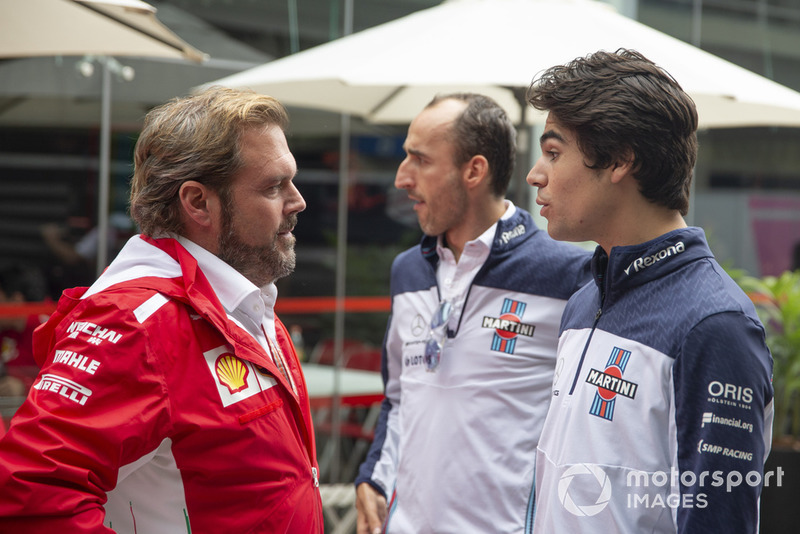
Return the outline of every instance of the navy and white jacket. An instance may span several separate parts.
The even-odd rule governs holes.
[[[700,228],[684,228],[639,245],[613,248],[609,257],[599,246],[591,264],[596,284],[588,284],[569,301],[563,317],[551,403],[538,447],[536,469],[536,497],[534,533],[699,533],[718,532],[757,533],[763,467],[770,448],[772,419],[772,360],[765,342],[765,332],[749,299],[715,261]]]
[[[589,282],[590,253],[572,245],[557,242],[536,227],[529,213],[518,208],[511,217],[499,220],[489,256],[472,281],[456,327],[448,332],[437,371],[427,371],[423,358],[431,318],[440,301],[436,272],[439,260],[435,237],[424,236],[421,244],[402,253],[394,261],[391,274],[392,314],[384,341],[383,362],[385,397],[374,441],[355,483],[369,482],[391,500],[387,531],[414,533],[523,532],[530,511],[535,449],[547,408],[554,367],[560,318],[568,298],[582,285]]]

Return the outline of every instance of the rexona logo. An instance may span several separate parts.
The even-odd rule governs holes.
[[[514,354],[515,347],[517,339],[519,335],[530,337],[534,336],[535,325],[522,323],[521,320],[526,308],[526,303],[506,298],[501,307],[501,313],[500,317],[484,316],[482,323],[482,328],[490,328],[495,330],[492,341],[491,350],[510,354]]]
[[[524,225],[520,224],[511,230],[502,233],[500,237],[504,244],[506,244],[512,239],[520,236],[525,234],[526,230]]]
[[[89,336],[87,341],[93,344],[98,345],[107,340],[114,344],[120,340],[121,334],[90,322],[72,322],[67,330],[68,338],[76,339],[80,333]]]
[[[599,513],[607,506],[612,494],[611,482],[603,469],[596,465],[590,464],[575,464],[568,468],[559,479],[558,488],[558,496],[561,503],[567,511],[577,516],[593,516]],[[573,485],[573,479],[577,477],[581,479]],[[592,497],[597,494],[596,498],[592,503]]]
[[[632,268],[636,273],[662,260],[685,251],[685,246],[683,242],[678,242],[677,244],[661,250],[650,256],[644,256],[636,259],[625,269],[625,273],[629,276]]]

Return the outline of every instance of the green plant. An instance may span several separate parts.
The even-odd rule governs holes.
[[[772,353],[774,363],[773,372],[774,401],[775,415],[773,430],[775,444],[794,446],[800,445],[800,271],[787,271],[779,276],[769,276],[758,278],[741,274],[735,277],[740,286],[750,296],[765,327],[767,344]]]

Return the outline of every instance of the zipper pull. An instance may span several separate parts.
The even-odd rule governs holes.
[[[598,321],[602,314],[602,307],[598,309],[595,316],[595,323]]]
[[[312,475],[314,483],[314,487],[317,488],[319,487],[319,483],[318,472],[316,467],[312,467]]]

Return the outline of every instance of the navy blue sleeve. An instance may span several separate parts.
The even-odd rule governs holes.
[[[368,451],[365,459],[359,467],[359,471],[354,481],[356,487],[365,482],[369,484],[388,500],[387,490],[373,480],[373,474],[376,465],[380,460],[387,437],[389,431],[388,426],[388,421],[389,415],[393,407],[391,400],[384,396],[378,418],[376,422],[373,441]],[[387,339],[392,320],[390,315],[383,343],[381,371],[385,389],[389,379],[389,371],[387,345]]]
[[[383,488],[372,480],[372,474],[375,465],[380,459],[387,432],[387,419],[392,406],[389,399],[385,398],[382,402],[381,409],[376,425],[374,438],[365,460],[360,467],[354,483],[356,487],[364,482],[368,483],[376,490],[388,500],[388,496]]]
[[[742,312],[725,312],[710,316],[693,328],[685,339],[673,369],[678,468],[673,477],[680,475],[680,502],[676,503],[678,532],[684,534],[715,532],[746,533],[756,534],[758,530],[758,502],[763,482],[765,460],[770,447],[772,414],[772,362],[761,325]]]

